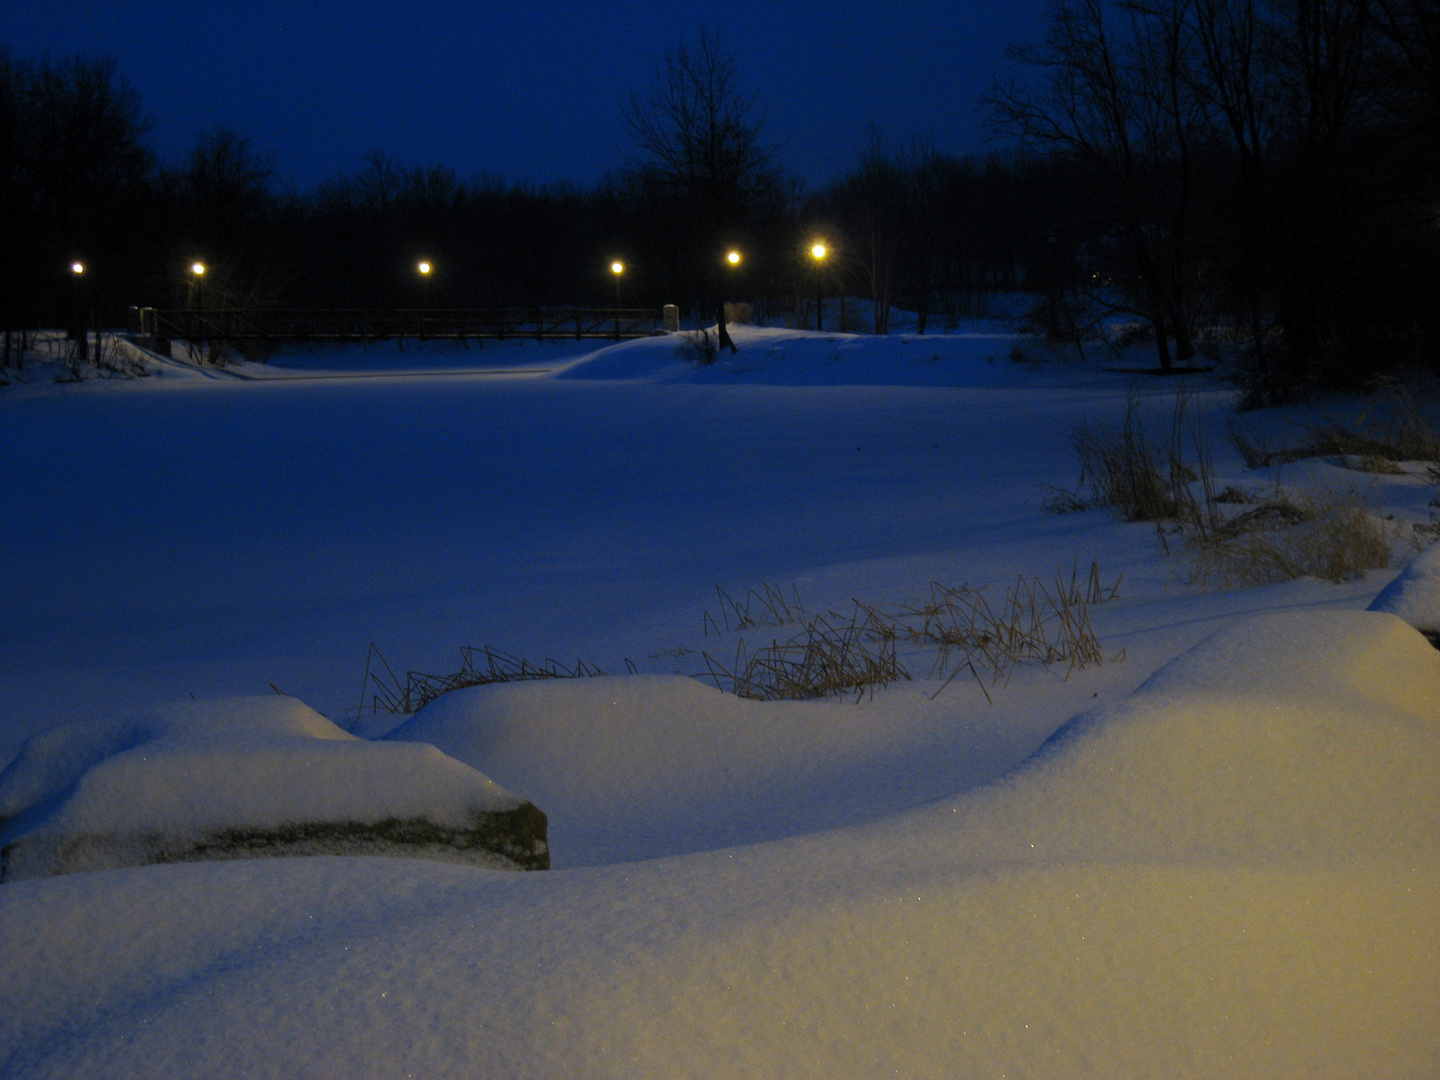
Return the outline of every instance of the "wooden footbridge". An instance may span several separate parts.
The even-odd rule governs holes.
[[[155,341],[298,342],[360,342],[386,340],[552,339],[625,339],[647,337],[678,327],[678,312],[668,307],[663,310],[648,309],[553,308],[490,310],[481,309],[297,310],[193,309],[130,308],[130,332]]]

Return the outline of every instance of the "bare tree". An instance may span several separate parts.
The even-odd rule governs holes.
[[[681,203],[694,228],[698,255],[707,261],[711,294],[721,346],[736,350],[726,328],[719,249],[750,214],[781,187],[771,151],[762,143],[760,121],[754,117],[753,101],[741,93],[736,55],[724,48],[718,34],[701,25],[693,44],[683,42],[668,52],[656,69],[647,92],[633,94],[626,109],[629,131],[642,156],[642,167],[670,198]]]
[[[1193,92],[1197,47],[1189,13],[1192,0],[1056,0],[1045,44],[1012,49],[1012,57],[1042,75],[1040,87],[997,82],[986,99],[997,122],[1042,149],[1078,160],[1096,170],[1110,195],[1109,224],[1128,262],[1121,277],[1136,308],[1154,326],[1161,369],[1171,370],[1170,339],[1175,342],[1175,357],[1184,362],[1194,355],[1192,328],[1196,268],[1193,249],[1196,145],[1208,129],[1207,102]]]
[[[113,226],[117,209],[141,196],[154,160],[142,142],[149,126],[137,92],[118,72],[114,60],[80,57],[42,65],[34,72],[25,101],[27,117],[19,156],[38,192],[38,212],[47,219],[68,249],[91,245]]]
[[[908,178],[904,164],[886,148],[881,130],[872,123],[861,146],[855,168],[846,176],[839,193],[842,212],[851,223],[855,257],[871,294],[874,333],[888,334],[905,215]]]

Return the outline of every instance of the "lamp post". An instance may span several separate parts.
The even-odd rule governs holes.
[[[206,265],[200,261],[193,261],[189,268],[193,292],[193,308],[198,311],[204,311],[203,282],[207,269]]]
[[[809,253],[814,261],[816,270],[817,294],[816,328],[818,332],[822,330],[823,298],[823,267],[829,251],[823,242],[817,241],[811,247]]]
[[[434,265],[429,259],[422,259],[416,263],[416,270],[419,276],[421,284],[421,311],[419,315],[419,340],[426,340],[427,336],[425,329],[426,311],[431,305],[430,284],[434,270]]]
[[[77,356],[80,361],[87,360],[87,339],[82,312],[80,293],[81,281],[86,271],[86,267],[82,261],[76,260],[70,264],[72,279],[73,313],[71,338],[77,342]]]
[[[614,332],[616,341],[620,340],[621,281],[622,276],[626,268],[622,261],[616,260],[609,265],[614,280],[615,290],[615,328]]]
[[[725,260],[731,272],[730,287],[727,291],[731,294],[731,299],[737,299],[736,279],[743,259],[742,255],[738,250],[732,249],[726,253]]]
[[[736,352],[736,347],[726,327],[727,316],[725,294],[733,290],[733,278],[721,285],[718,307],[716,312],[717,330],[717,348],[729,348],[732,352]],[[733,273],[737,271],[742,261],[742,254],[737,249],[729,249],[721,262]]]

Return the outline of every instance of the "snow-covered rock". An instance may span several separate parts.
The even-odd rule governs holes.
[[[414,742],[371,743],[352,736],[294,698],[275,696],[185,702],[139,717],[69,723],[32,737],[0,778],[0,880],[8,881],[80,871],[159,863],[284,855],[353,854],[412,856],[504,869],[542,869],[548,866],[545,816],[533,805],[432,746]]]
[[[1404,571],[1384,588],[1370,605],[1368,610],[1394,613],[1422,633],[1440,648],[1440,544],[1433,544],[1415,558]]]

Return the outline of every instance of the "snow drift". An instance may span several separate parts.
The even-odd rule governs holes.
[[[1120,705],[1075,719],[1024,765],[969,793],[858,826],[766,844],[543,875],[503,875],[403,860],[292,859],[220,866],[176,866],[21,882],[0,891],[0,1058],[10,1076],[451,1075],[477,1077],[1237,1076],[1430,1076],[1440,1052],[1440,681],[1440,656],[1399,620],[1382,614],[1332,612],[1263,617],[1213,638],[1167,666]],[[571,734],[584,743],[586,711],[576,705]]]
[[[429,743],[531,797],[546,808],[555,867],[597,865],[772,840],[874,819],[990,780],[1026,758],[1074,707],[1074,694],[1058,679],[1037,671],[1014,688],[1023,701],[964,708],[960,693],[931,700],[934,685],[890,687],[868,700],[764,701],[743,699],[683,676],[651,675],[496,684],[450,692],[430,703],[386,738]]]
[[[1368,610],[1390,613],[1402,618],[1440,648],[1440,544],[1433,544],[1414,558],[1407,567],[1377,595]]]

